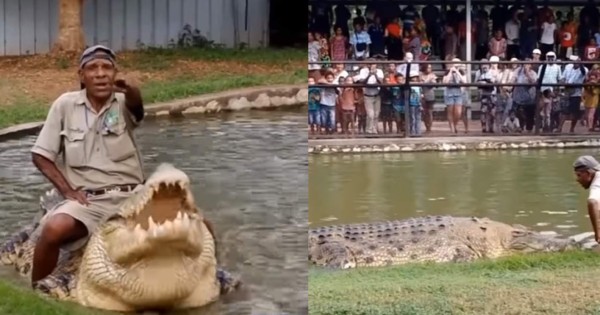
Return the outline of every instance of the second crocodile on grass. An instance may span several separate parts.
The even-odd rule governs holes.
[[[510,225],[485,218],[442,216],[429,216],[405,220],[320,227],[309,230],[309,246],[308,260],[314,265],[342,269],[362,267],[372,267],[424,262],[466,262],[484,258],[496,258],[521,253],[561,251],[576,247],[576,242],[571,239],[540,233],[519,225]]]

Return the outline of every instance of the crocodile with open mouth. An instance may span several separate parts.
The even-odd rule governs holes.
[[[199,209],[195,205],[194,198],[190,190],[190,180],[185,173],[169,164],[162,163],[143,185],[139,186],[122,205],[119,212],[104,223],[91,236],[85,247],[72,253],[62,251],[56,268],[52,274],[34,285],[37,291],[61,300],[72,301],[87,307],[122,312],[162,309],[179,309],[200,307],[217,300],[219,296],[237,289],[241,283],[237,277],[217,266],[214,235]],[[21,275],[29,276],[35,242],[31,234],[47,216],[46,209],[51,209],[63,197],[53,189],[41,198],[42,218],[30,226],[15,234],[0,247],[0,261],[6,265],[14,265]]]

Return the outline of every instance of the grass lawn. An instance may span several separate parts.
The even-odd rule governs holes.
[[[18,287],[10,283],[0,281],[0,314],[5,315],[81,315],[97,315],[106,314],[108,313],[84,308],[70,303],[62,303],[52,300],[43,298],[24,288]]]
[[[305,83],[307,78],[306,61],[306,51],[298,49],[233,49],[211,48],[179,48],[169,49],[150,48],[138,51],[118,53],[118,62],[122,75],[129,81],[140,85],[147,104],[232,89],[265,85]],[[36,56],[12,57],[0,57],[0,128],[20,123],[43,120],[52,101],[65,91],[78,89],[77,68],[77,60],[69,60],[43,55]]]
[[[598,294],[600,279],[600,257],[595,252],[572,252],[560,254],[541,254],[508,258],[495,261],[483,261],[466,264],[410,265],[372,269],[337,271],[311,269],[309,276],[309,304],[310,314],[393,314],[397,315],[470,314],[553,314],[561,315],[600,314],[600,299]]]

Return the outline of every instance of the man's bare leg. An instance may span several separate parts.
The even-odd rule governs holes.
[[[61,245],[85,237],[88,233],[84,224],[77,220],[66,214],[59,213],[53,216],[44,224],[42,232],[36,245],[34,250],[32,271],[31,277],[32,285],[48,276],[55,269],[59,256]]]

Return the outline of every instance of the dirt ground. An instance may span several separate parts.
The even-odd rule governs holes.
[[[187,58],[181,58],[175,55],[154,56],[148,53],[125,52],[118,55],[118,64],[122,77],[135,84],[140,85],[152,81],[163,81],[175,78],[200,78],[216,74],[281,74],[292,70],[305,68],[305,61],[294,59],[284,64],[277,62],[270,63],[266,60],[238,60],[229,57],[221,58],[226,60],[203,59],[197,56],[191,56]],[[18,57],[0,57],[0,106],[17,105],[34,101],[39,102],[50,102],[66,90],[78,89],[77,62],[77,57],[54,57],[44,55]]]

